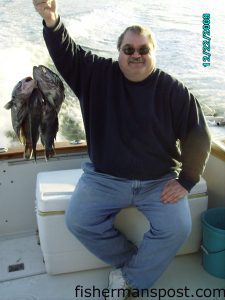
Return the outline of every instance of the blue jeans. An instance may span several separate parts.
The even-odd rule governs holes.
[[[66,213],[66,224],[70,231],[95,255],[110,265],[121,268],[124,277],[130,286],[138,289],[151,287],[164,271],[188,236],[191,230],[191,217],[187,197],[182,198],[176,204],[165,204],[161,202],[160,197],[161,191],[168,180],[175,177],[175,174],[169,174],[156,180],[130,180],[101,173],[95,171],[92,163],[84,163],[83,168],[84,172],[80,179],[71,199],[69,206]],[[114,220],[117,213],[123,208],[131,205],[136,206],[146,217],[150,223],[150,230],[144,234],[143,240],[140,244],[138,248],[124,237],[114,226]]]

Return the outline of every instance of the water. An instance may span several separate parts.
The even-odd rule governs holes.
[[[150,27],[155,33],[158,45],[157,54],[157,66],[183,81],[196,96],[203,106],[207,105],[215,109],[217,114],[223,114],[225,110],[225,62],[224,58],[225,44],[225,21],[224,0],[197,0],[182,1],[176,0],[126,0],[118,1],[90,0],[86,1],[80,0],[58,0],[60,14],[70,33],[77,42],[93,50],[93,52],[103,56],[117,58],[116,42],[118,37],[124,28],[132,24],[140,24]],[[35,11],[31,0],[1,0],[0,21],[0,144],[8,145],[10,141],[5,135],[7,130],[12,130],[10,112],[3,108],[4,104],[10,100],[12,89],[19,80],[32,74],[32,66],[51,63],[49,56],[42,38],[42,28],[41,19]],[[202,66],[202,13],[210,13],[211,27],[211,66],[206,68]],[[78,103],[75,98],[68,91],[67,98],[69,105],[65,105],[61,113],[61,121],[74,119],[82,125],[81,116]],[[65,139],[62,134],[58,134],[57,140]],[[65,137],[73,140],[72,135]]]

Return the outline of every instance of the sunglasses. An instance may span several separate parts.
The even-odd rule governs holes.
[[[127,46],[123,48],[122,49],[123,53],[126,55],[132,55],[136,52],[134,51],[137,51],[139,55],[145,55],[149,54],[150,50],[151,49],[145,46],[138,49],[136,49],[130,46],[129,47]]]

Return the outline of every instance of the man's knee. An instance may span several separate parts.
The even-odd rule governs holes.
[[[76,213],[72,213],[69,208],[66,212],[65,217],[65,223],[68,229],[74,234],[75,234],[77,228],[78,222],[77,224],[78,219],[76,217]]]
[[[168,221],[168,229],[173,237],[176,239],[178,243],[181,242],[181,243],[185,241],[187,239],[191,232],[192,228],[192,220],[189,207],[187,205],[184,205],[183,209],[178,211],[175,213],[174,214],[172,218],[171,215]]]
[[[178,222],[174,224],[171,229],[171,233],[172,233],[174,237],[182,243],[183,242],[187,239],[191,232],[192,226],[191,218],[187,218],[189,219],[182,219],[178,220]]]
[[[65,222],[68,229],[74,233],[76,232],[78,228],[80,228],[85,227],[88,220],[87,213],[88,215],[90,201],[87,201],[88,197],[87,192],[87,190],[84,185],[80,180],[76,189],[73,194],[68,207],[66,211],[65,218]]]
[[[175,218],[175,216],[173,220],[161,220],[161,222],[153,228],[151,228],[151,232],[155,235],[160,237],[160,238],[168,240],[173,241],[178,244],[184,242],[190,234],[192,225],[191,224],[191,219],[189,218],[181,219],[183,218]]]
[[[65,217],[65,222],[67,227],[74,235],[85,226],[86,222],[86,219],[85,208],[82,202],[84,201],[79,201],[75,195],[74,194],[69,205],[68,209],[66,210]]]

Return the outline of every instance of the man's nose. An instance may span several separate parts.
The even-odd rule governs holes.
[[[135,49],[134,54],[133,52],[132,57],[140,57],[142,55],[139,54],[139,50]]]

